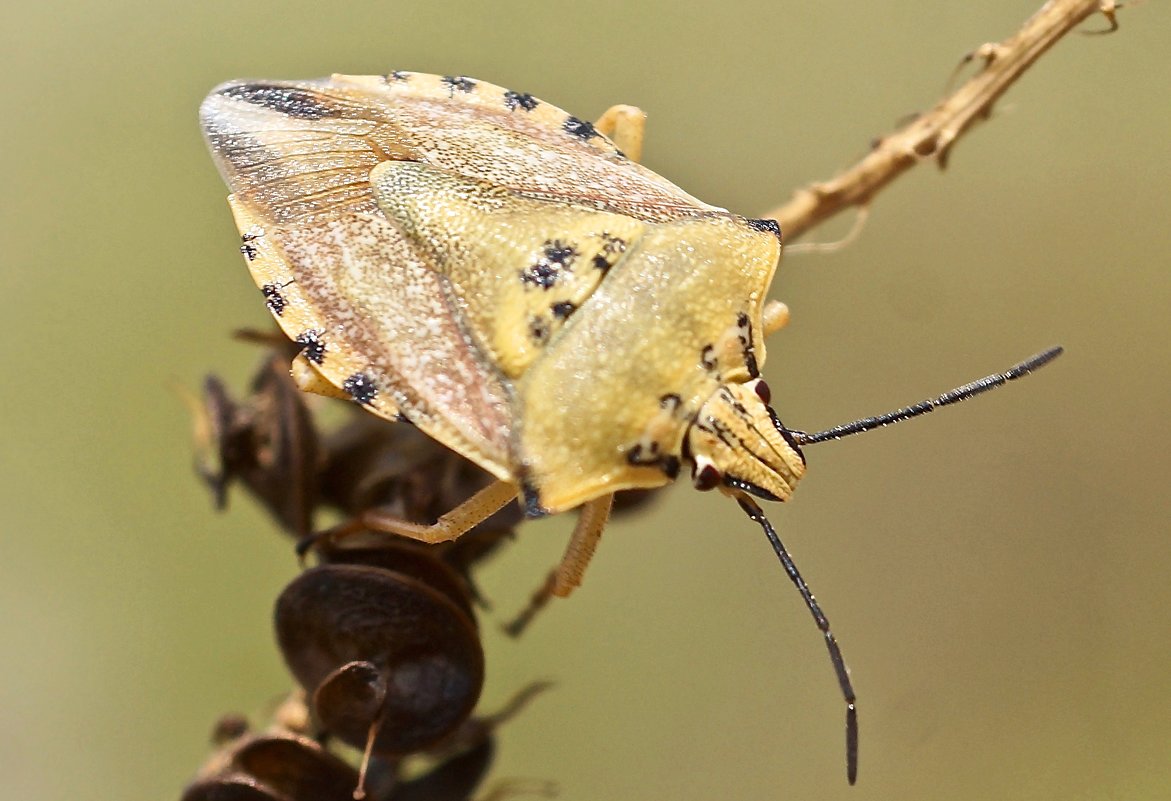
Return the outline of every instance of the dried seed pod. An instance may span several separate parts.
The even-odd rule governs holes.
[[[278,793],[245,774],[231,774],[198,781],[187,788],[180,801],[290,801],[287,796]]]
[[[253,379],[250,396],[242,403],[233,400],[219,378],[210,375],[205,379],[202,409],[196,409],[196,433],[197,471],[211,488],[218,508],[226,506],[227,488],[237,478],[257,497],[284,528],[300,538],[312,531],[312,516],[317,503],[318,436],[304,398],[288,375],[288,356],[276,351],[267,357]]]
[[[365,565],[412,577],[444,595],[463,610],[474,626],[475,620],[469,596],[469,588],[461,576],[446,562],[437,557],[445,555],[441,549],[423,545],[403,539],[385,543],[379,547],[362,548],[344,547],[329,547],[320,549],[318,553],[324,563],[335,564]]]
[[[329,434],[322,434],[302,393],[289,375],[288,361],[298,348],[290,341],[272,349],[253,378],[250,395],[242,401],[234,399],[216,375],[205,379],[202,404],[195,404],[196,470],[212,490],[217,508],[226,506],[228,487],[237,480],[268,509],[285,530],[300,539],[312,532],[314,512],[321,506],[329,506],[351,516],[376,507],[410,520],[429,522],[489,484],[492,478],[477,466],[409,426],[392,426],[360,414]],[[477,527],[476,540],[451,549],[459,557],[450,561],[462,571],[493,548],[523,518],[519,509],[509,507]],[[267,343],[270,339],[254,333],[247,338]]]
[[[315,740],[288,733],[247,736],[213,759],[213,769],[187,787],[181,801],[350,801],[358,776],[357,772],[345,762],[326,751]]]
[[[328,801],[332,799],[349,799],[356,782],[356,773],[350,765],[321,748],[315,741],[296,736],[260,736],[245,743],[238,749],[234,760],[239,769],[296,801]]]
[[[279,645],[294,676],[314,697],[314,711],[330,732],[351,745],[370,748],[378,754],[403,754],[427,748],[454,730],[469,716],[482,688],[484,665],[478,634],[465,606],[454,602],[447,594],[410,575],[368,565],[330,564],[308,570],[290,584],[278,600],[275,618]]]

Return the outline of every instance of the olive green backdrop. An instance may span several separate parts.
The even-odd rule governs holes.
[[[518,643],[496,635],[495,622],[518,607],[562,549],[571,519],[534,523],[483,575],[497,611],[486,615],[489,709],[535,677],[559,684],[504,730],[495,776],[556,779],[565,799],[1155,799],[1171,794],[1171,555],[1169,477],[1171,91],[1166,8],[1153,2],[1124,11],[1119,34],[1063,40],[955,152],[947,174],[923,167],[882,193],[863,238],[840,255],[789,258],[772,291],[793,307],[793,324],[773,341],[766,371],[782,418],[793,427],[818,428],[918,400],[1060,341],[1069,353],[1045,372],[981,400],[893,429],[809,449],[809,474],[792,504],[769,510],[832,619],[861,694],[862,766],[856,789],[844,780],[840,701],[818,634],[758,530],[725,498],[674,488],[647,515],[613,525],[579,595],[557,605]],[[276,593],[298,570],[287,543],[243,496],[219,516],[190,472],[189,421],[172,385],[194,387],[208,370],[243,384],[258,354],[226,337],[231,327],[265,324],[267,314],[242,264],[222,187],[198,133],[195,110],[206,91],[223,79],[413,70],[483,77],[591,118],[616,101],[639,104],[651,115],[645,161],[703,200],[757,214],[864,153],[870,139],[936,99],[963,53],[1015,30],[1040,0],[721,3],[133,2],[6,3],[0,22],[3,89],[0,398],[0,786],[8,799],[173,799],[204,756],[210,723],[225,710],[260,714],[288,684],[267,619]],[[824,240],[844,232],[842,221],[816,232]]]

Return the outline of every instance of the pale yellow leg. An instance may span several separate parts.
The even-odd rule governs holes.
[[[553,594],[559,597],[568,597],[574,589],[580,585],[586,568],[591,560],[610,515],[614,496],[610,494],[589,502],[583,506],[569,543],[560,563],[554,571]]]
[[[304,392],[341,400],[352,401],[352,396],[326,379],[308,359],[304,353],[299,353],[293,360],[290,367],[290,375],[298,389]],[[398,414],[398,408],[385,397],[380,398],[379,414],[385,416]]]
[[[790,318],[790,311],[786,304],[775,299],[766,301],[762,311],[764,333],[766,337],[785,327],[788,323]]]
[[[516,497],[518,493],[517,486],[507,481],[498,480],[477,492],[457,507],[440,517],[434,524],[428,525],[415,523],[376,509],[371,509],[358,515],[350,521],[326,532],[331,539],[364,530],[394,534],[427,543],[446,542],[457,538],[488,518]]]
[[[614,495],[607,495],[589,502],[581,507],[579,518],[561,562],[548,575],[544,583],[531,597],[528,605],[516,618],[504,626],[505,631],[512,636],[518,636],[552,597],[566,597],[581,584],[584,572],[595,551],[610,514]]]
[[[304,354],[300,353],[293,360],[290,367],[290,375],[300,391],[337,399],[350,400],[350,396],[340,388],[335,386],[322,376]]]
[[[637,162],[641,161],[646,119],[646,114],[639,108],[627,105],[615,105],[608,109],[594,124],[596,129],[611,140],[630,160]]]

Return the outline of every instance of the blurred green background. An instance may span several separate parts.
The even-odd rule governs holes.
[[[756,527],[720,497],[674,488],[647,514],[612,526],[580,594],[549,611],[520,643],[496,635],[494,622],[518,607],[564,547],[570,519],[534,523],[482,576],[498,611],[486,616],[489,710],[534,677],[559,684],[504,730],[495,776],[556,779],[565,799],[1155,799],[1171,794],[1171,504],[1169,497],[1171,84],[1166,9],[1154,3],[1123,11],[1119,34],[1063,40],[956,150],[947,174],[920,168],[881,195],[863,238],[841,254],[788,258],[772,292],[792,305],[793,325],[774,339],[766,372],[782,417],[793,428],[820,428],[920,399],[1060,342],[1069,353],[1039,375],[979,401],[898,428],[809,450],[810,473],[793,503],[769,511],[832,619],[861,695],[862,761],[859,786],[845,785],[839,699],[819,636]],[[474,76],[533,94],[586,118],[622,101],[650,112],[645,162],[702,199],[750,214],[775,206],[795,187],[849,164],[900,118],[931,105],[964,52],[1015,31],[1040,0],[723,3],[110,2],[6,3],[1,16],[3,201],[0,298],[4,325],[0,494],[0,774],[9,799],[173,799],[204,757],[211,722],[229,709],[261,714],[289,682],[273,644],[268,615],[277,592],[298,570],[287,542],[245,497],[218,516],[191,472],[188,417],[171,385],[195,386],[209,370],[242,387],[259,354],[227,338],[232,327],[266,324],[267,314],[244,268],[221,184],[197,131],[196,107],[213,84],[234,77],[290,78],[399,69]],[[848,227],[844,219],[814,234],[832,240]]]

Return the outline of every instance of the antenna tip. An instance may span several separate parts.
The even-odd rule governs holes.
[[[847,779],[850,786],[856,785],[858,772],[858,730],[857,707],[854,702],[847,703],[846,730]]]
[[[1007,372],[1006,377],[1010,379],[1020,377],[1044,366],[1058,357],[1064,352],[1064,348],[1060,345],[1056,345],[1031,357]]]

